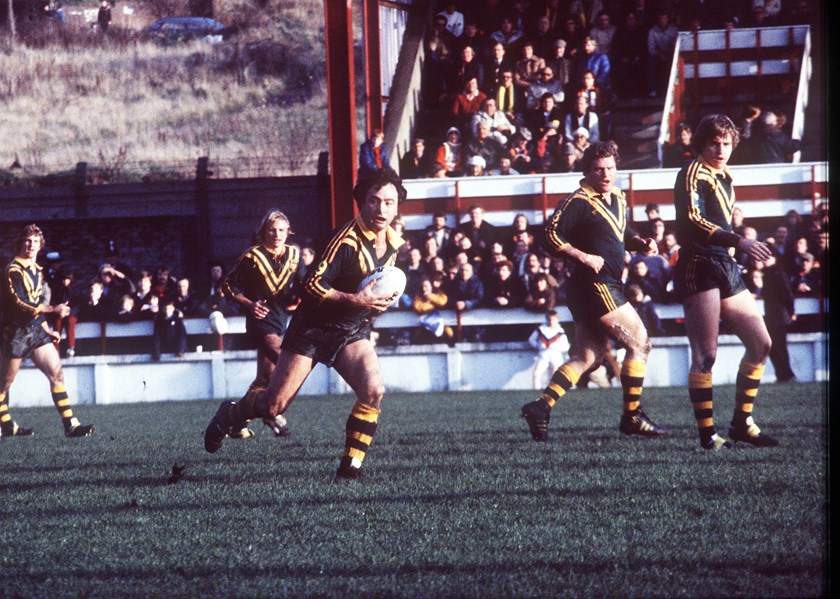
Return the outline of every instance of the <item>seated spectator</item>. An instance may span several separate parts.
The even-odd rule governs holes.
[[[583,156],[583,151],[579,149],[577,144],[570,142],[565,142],[561,144],[560,156],[557,162],[557,171],[563,173],[577,172],[580,168],[580,162]],[[581,136],[582,139],[589,140],[585,136]]]
[[[486,161],[482,156],[477,155],[473,156],[470,156],[467,161],[467,167],[465,175],[469,177],[476,177],[485,176]]]
[[[815,261],[813,255],[807,252],[796,262],[798,265],[798,271],[790,278],[791,286],[795,294],[808,295],[819,295],[822,291],[822,274],[814,270],[814,265]]]
[[[200,316],[199,309],[199,305],[200,301],[197,293],[191,289],[190,281],[188,277],[183,277],[177,280],[178,291],[175,300],[175,306],[182,318],[188,318]]]
[[[524,299],[526,291],[522,282],[513,272],[513,264],[509,261],[499,264],[485,289],[485,302],[488,307],[500,308],[510,308],[519,307]]]
[[[534,150],[532,156],[533,173],[546,173],[555,172],[556,168],[556,162],[554,157],[554,153],[549,150],[549,140],[552,136],[538,138],[534,144]]]
[[[617,27],[610,22],[610,14],[605,10],[601,10],[596,17],[595,22],[589,32],[589,37],[595,41],[596,46],[595,51],[603,55],[610,56],[612,49],[612,43],[617,31]]]
[[[457,2],[447,0],[445,9],[437,13],[437,17],[444,17],[446,20],[446,30],[455,38],[459,38],[463,34],[465,22],[463,13],[457,11]]]
[[[659,247],[659,254],[664,258],[668,260],[671,269],[675,268],[680,247],[678,243],[676,235],[673,230],[667,230],[664,235],[662,244]]]
[[[460,130],[456,127],[450,127],[447,132],[446,139],[438,149],[435,161],[442,166],[447,176],[457,177],[462,176],[463,172],[462,159],[462,147]]]
[[[525,124],[532,133],[538,138],[544,139],[551,136],[556,135],[563,121],[563,114],[561,109],[556,104],[554,97],[551,93],[547,92],[540,97],[540,104],[538,108],[527,113],[525,117]]]
[[[489,174],[493,176],[502,176],[519,175],[519,172],[512,168],[511,159],[507,156],[502,156],[499,160],[499,164],[498,168],[490,170]]]
[[[466,152],[468,161],[474,157],[481,157],[484,161],[484,169],[490,169],[497,168],[499,158],[505,154],[505,147],[491,136],[490,127],[486,121],[482,121],[477,124],[477,131],[476,136],[467,143]]]
[[[472,132],[475,137],[479,136],[478,128],[481,123],[485,123],[489,127],[490,135],[494,139],[502,146],[506,146],[508,142],[509,136],[516,132],[516,128],[510,121],[505,114],[497,109],[496,102],[494,98],[486,98],[481,110],[472,117],[471,128]]]
[[[499,29],[491,33],[489,37],[492,42],[496,42],[502,44],[506,51],[515,56],[517,48],[517,43],[521,40],[523,35],[521,30],[515,28],[513,20],[509,17],[505,16],[501,20]]]
[[[584,153],[590,144],[589,130],[584,127],[580,127],[572,132],[571,148],[567,149],[565,142],[562,146],[564,152],[571,150],[575,158],[573,171],[568,172],[575,172],[579,169],[580,163]],[[567,158],[567,163],[571,161]]]
[[[523,98],[532,84],[536,83],[545,67],[545,63],[543,58],[535,55],[533,45],[530,41],[524,41],[521,47],[521,58],[517,61],[514,73],[514,83],[520,91],[520,94]]]
[[[613,102],[613,95],[611,89],[603,89],[596,85],[594,75],[592,71],[586,70],[583,76],[583,85],[577,94],[586,96],[589,104],[589,109],[598,116],[600,133],[602,140],[610,139],[611,133],[610,127],[611,119],[611,109]]]
[[[130,294],[127,294],[120,298],[119,308],[113,319],[117,322],[125,323],[134,321],[137,317],[137,313],[134,296]]]
[[[642,288],[637,284],[628,284],[625,288],[625,295],[628,301],[639,315],[647,331],[649,336],[654,337],[666,335],[660,319],[657,314],[651,298],[646,296]]]
[[[588,36],[584,39],[583,50],[575,62],[574,84],[576,88],[580,88],[584,86],[584,75],[586,71],[591,71],[594,75],[595,84],[602,90],[611,90],[610,60],[607,55],[597,51],[597,44],[596,40]]]
[[[566,53],[570,60],[576,60],[578,56],[582,51],[584,40],[586,36],[584,32],[580,28],[579,22],[574,15],[569,15],[564,19],[560,33],[560,38],[566,42]]]
[[[183,357],[187,348],[187,336],[183,319],[175,306],[174,297],[163,300],[163,308],[159,311],[154,323],[152,359],[156,361],[160,360],[162,353],[167,352],[175,353],[177,357]]]
[[[545,15],[541,15],[537,20],[536,25],[536,29],[532,36],[532,41],[535,54],[547,61],[550,57],[554,56],[555,44],[557,40],[557,34],[552,28],[550,18]]]
[[[553,277],[546,272],[540,272],[531,278],[532,283],[528,290],[527,294],[523,303],[523,307],[527,310],[535,312],[543,312],[554,309],[557,300],[556,293],[556,284],[552,287]]]
[[[573,111],[566,115],[564,122],[565,126],[564,130],[567,141],[575,142],[573,133],[582,127],[589,132],[588,142],[593,143],[600,141],[600,131],[598,115],[589,109],[589,103],[586,95],[578,95],[575,102],[575,107]]]
[[[533,172],[531,162],[529,143],[531,139],[531,132],[526,128],[514,134],[510,144],[509,155],[511,159],[511,166],[518,172],[522,174],[528,174]]]
[[[514,251],[516,242],[520,239],[520,233],[526,233],[531,234],[531,238],[533,241],[532,229],[529,221],[526,215],[522,213],[519,213],[515,215],[507,234],[506,242],[504,246],[504,251],[510,256]]]
[[[542,96],[547,93],[551,94],[554,98],[556,107],[562,107],[565,96],[563,83],[555,77],[554,71],[551,67],[547,66],[539,72],[539,77],[526,91],[526,108],[529,110],[534,110],[538,108],[540,104]]]
[[[475,19],[470,18],[465,20],[464,31],[458,40],[462,48],[468,46],[472,48],[476,59],[483,63],[489,58],[489,49],[487,40],[484,32],[479,27]]]
[[[465,262],[458,267],[458,275],[454,280],[450,281],[449,286],[446,291],[450,308],[459,311],[471,310],[479,306],[484,297],[484,287],[478,276],[474,274],[473,265],[469,262]]]
[[[80,303],[78,313],[78,320],[82,322],[106,322],[111,318],[112,313],[107,305],[102,301],[103,289],[103,284],[99,279],[94,279],[90,284],[88,290],[88,294],[84,301]]]
[[[451,113],[456,122],[458,127],[462,130],[469,130],[473,116],[481,109],[482,105],[486,98],[485,94],[478,89],[478,81],[474,76],[467,80],[463,91],[455,96],[452,103]]]
[[[494,97],[496,101],[496,106],[499,111],[505,114],[509,122],[517,125],[521,122],[525,107],[525,103],[518,95],[515,87],[513,83],[513,72],[509,69],[505,69],[500,76],[500,83],[493,94],[489,97]]]
[[[436,337],[446,336],[448,343],[454,341],[454,332],[452,328],[445,325],[444,319],[440,312],[447,304],[448,300],[447,296],[441,287],[443,280],[443,275],[439,273],[433,277],[435,284],[428,277],[422,280],[418,291],[413,298],[412,308],[419,317],[421,327],[430,332]]]
[[[564,88],[569,84],[571,69],[571,60],[567,58],[566,53],[567,42],[562,39],[556,39],[553,45],[552,53],[546,57],[546,67],[550,69],[553,75],[552,79],[557,80]]]
[[[691,127],[684,121],[677,124],[676,129],[677,142],[666,145],[663,151],[663,161],[662,166],[665,168],[681,168],[685,166],[695,159],[696,153],[691,145],[693,133]]]
[[[384,132],[380,129],[374,129],[370,137],[360,146],[359,161],[358,178],[363,179],[369,176],[373,173],[388,165],[388,155],[386,146],[384,142]]]
[[[467,45],[461,48],[459,57],[453,64],[449,73],[446,88],[453,97],[464,89],[468,80],[472,78],[476,78],[479,90],[484,88],[484,71],[483,66],[471,46]]]
[[[426,152],[425,143],[424,139],[419,137],[414,139],[411,150],[403,156],[400,162],[400,175],[402,179],[416,179],[428,177],[430,176],[432,157],[430,153]]]
[[[630,271],[627,278],[627,285],[635,284],[639,286],[645,294],[650,297],[652,301],[659,303],[666,302],[666,287],[667,279],[662,273],[664,265],[659,273],[652,271],[647,260],[640,258],[631,263]],[[654,256],[658,260],[662,260]]]
[[[420,249],[414,246],[409,252],[409,259],[404,268],[406,276],[406,287],[398,302],[399,308],[411,308],[412,303],[420,288],[420,284],[422,280],[428,277],[427,270],[423,261],[423,257]]]

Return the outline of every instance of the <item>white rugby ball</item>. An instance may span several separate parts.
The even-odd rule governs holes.
[[[401,296],[405,289],[406,285],[406,275],[402,270],[394,266],[383,266],[376,269],[362,280],[358,288],[359,292],[373,282],[372,292],[377,295],[388,295],[395,301]]]

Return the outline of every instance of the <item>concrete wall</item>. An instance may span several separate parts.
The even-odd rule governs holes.
[[[109,404],[133,402],[236,398],[242,395],[255,374],[255,351],[191,353],[180,359],[165,355],[159,363],[139,355],[80,357],[64,360],[65,378],[73,404]],[[530,389],[533,352],[524,342],[484,344],[458,344],[454,349],[443,345],[378,348],[387,390],[392,391],[419,392],[514,389]],[[686,385],[688,371],[689,353],[686,337],[655,338],[646,379],[646,387]],[[800,381],[828,381],[827,335],[821,333],[789,334],[792,367]],[[27,362],[21,370],[10,392],[12,406],[52,406],[47,379]],[[735,336],[721,336],[718,359],[713,371],[715,384],[733,384],[744,349]],[[349,388],[334,371],[318,364],[304,385],[300,395],[349,394]],[[776,377],[769,361],[763,380],[772,382]]]

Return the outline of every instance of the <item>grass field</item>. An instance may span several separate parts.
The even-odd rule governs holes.
[[[741,448],[716,454],[696,454],[696,433],[684,388],[650,390],[646,411],[673,431],[665,440],[627,438],[618,433],[618,390],[578,390],[554,410],[549,444],[534,444],[517,412],[532,392],[388,395],[377,436],[366,461],[367,478],[359,484],[330,484],[343,444],[343,426],[352,402],[350,398],[300,398],[287,413],[294,435],[276,440],[260,424],[255,439],[226,442],[218,454],[205,454],[200,436],[217,403],[199,402],[78,407],[77,414],[98,426],[91,439],[65,440],[53,409],[14,409],[17,421],[38,428],[37,437],[0,440],[0,595],[4,597],[271,597],[814,597],[826,594],[826,398],[823,384],[763,386],[756,409],[757,422],[783,442],[778,449]],[[734,389],[721,387],[715,412],[722,427],[729,419]],[[174,462],[187,464],[177,484],[166,484]]]

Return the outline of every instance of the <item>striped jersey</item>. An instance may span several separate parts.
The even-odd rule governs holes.
[[[627,205],[624,193],[615,186],[610,192],[611,201],[609,205],[604,198],[582,179],[580,188],[560,202],[557,206],[546,227],[546,237],[549,247],[556,253],[569,245],[583,252],[600,256],[604,259],[604,264],[600,272],[596,273],[584,265],[576,264],[572,279],[599,282],[612,282],[620,284],[625,262],[625,243],[636,234],[627,224]]]
[[[5,267],[0,295],[2,295],[2,321],[5,326],[20,326],[32,324],[41,325],[45,320],[42,310],[44,296],[44,279],[42,267],[36,263],[27,267],[24,261],[16,257]]]
[[[721,239],[721,233],[732,233],[732,212],[735,201],[735,193],[732,178],[728,168],[718,170],[707,163],[701,156],[678,172],[674,188],[674,199],[676,215],[676,231],[681,255],[701,253],[705,254],[728,255],[727,246]]]

